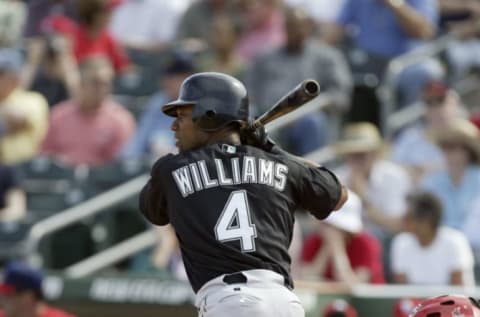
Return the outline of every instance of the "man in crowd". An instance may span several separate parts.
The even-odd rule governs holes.
[[[405,211],[405,199],[411,188],[411,181],[407,172],[400,166],[382,158],[383,141],[378,130],[373,124],[363,122],[351,124],[346,126],[340,139],[335,146],[337,154],[346,162],[338,169],[338,175],[348,186],[354,192],[359,196],[363,204],[363,212],[366,230],[372,233],[381,240],[389,238],[391,234],[398,232],[402,225],[402,217]]]
[[[408,203],[408,212],[405,217],[407,232],[400,233],[392,240],[391,259],[394,283],[416,284],[473,286],[475,284],[473,270],[473,255],[466,238],[464,234],[454,229],[441,226],[442,210],[441,202],[434,195],[427,192],[419,192],[409,196]]]
[[[352,285],[359,283],[373,283],[377,284],[384,283],[382,256],[382,248],[378,239],[365,232],[361,218],[362,206],[361,202],[356,194],[350,191],[348,200],[338,212],[331,215],[320,224],[317,232],[308,236],[303,247],[302,258],[307,264],[305,268],[308,274],[315,273],[314,277],[333,281],[343,282]]]
[[[301,9],[287,9],[285,13],[285,24],[287,40],[285,45],[269,53],[260,56],[253,63],[247,76],[247,83],[252,102],[256,109],[257,114],[262,113],[271,106],[287,92],[308,77],[319,81],[322,92],[327,92],[332,95],[335,103],[332,108],[343,109],[348,105],[349,96],[352,80],[348,67],[340,52],[325,44],[319,44],[315,41],[309,41],[308,16]],[[297,154],[305,154],[317,149],[327,143],[329,126],[324,113],[316,112],[303,117],[286,128],[281,138],[288,149]],[[307,132],[309,137],[304,137]]]
[[[50,306],[45,302],[44,293],[42,288],[43,276],[42,272],[27,265],[21,262],[12,262],[6,266],[3,281],[0,285],[0,317],[76,317],[73,315]]]
[[[137,130],[132,138],[122,151],[121,156],[127,158],[139,158],[144,157],[157,158],[167,153],[174,151],[175,143],[174,137],[170,127],[173,122],[172,118],[164,114],[161,110],[162,105],[177,98],[179,89],[182,81],[195,71],[195,67],[193,57],[185,51],[177,51],[172,54],[165,70],[165,74],[161,82],[161,90],[152,96],[147,103],[146,108],[140,119]]]
[[[47,129],[48,117],[48,106],[44,97],[37,93],[26,91],[20,88],[20,75],[23,63],[21,55],[19,51],[12,49],[0,49],[0,162],[8,164],[14,164],[31,159],[37,154],[41,143]]]
[[[108,60],[102,57],[93,57],[84,61],[80,67],[81,79],[80,93],[77,99],[68,100],[57,105],[52,111],[50,118],[50,127],[43,144],[42,153],[56,157],[72,165],[84,164],[91,165],[99,165],[108,163],[114,159],[122,148],[133,134],[135,129],[135,120],[132,114],[121,105],[112,100],[110,92],[113,75],[113,70]]]

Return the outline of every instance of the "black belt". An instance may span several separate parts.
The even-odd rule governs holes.
[[[235,272],[237,273],[227,274],[223,277],[223,282],[229,285],[232,284],[244,284],[248,281],[246,276],[241,272]],[[286,281],[288,280],[284,279],[284,286],[291,290],[293,289],[291,285]]]
[[[243,283],[243,284],[247,283],[247,278],[244,274],[240,272],[235,272],[237,273],[228,274],[223,277],[223,282],[230,285],[230,284],[234,284]]]

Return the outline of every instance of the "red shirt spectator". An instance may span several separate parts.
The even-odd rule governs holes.
[[[47,32],[55,32],[64,36],[71,41],[73,54],[75,57],[78,63],[80,63],[87,57],[94,55],[102,55],[107,56],[117,73],[123,70],[130,64],[127,56],[123,49],[115,40],[111,35],[106,28],[99,30],[96,35],[91,35],[86,25],[77,23],[64,15],[56,14],[47,18],[43,23],[42,28]]]
[[[55,156],[68,163],[74,165],[82,164],[97,165],[105,164],[115,159],[119,152],[130,138],[135,131],[135,119],[123,106],[111,100],[104,101],[97,111],[92,114],[87,114],[83,113],[78,102],[70,100],[61,103],[53,108],[50,118],[50,127],[42,147],[42,153],[49,154]]]
[[[1,298],[0,305],[0,317],[14,317],[18,316],[33,317],[76,317],[71,314],[47,305],[43,299],[45,294],[43,290],[42,283],[44,277],[41,271],[22,262],[11,262],[6,265],[2,280],[0,283],[0,294]]]
[[[114,159],[135,131],[135,120],[132,114],[122,106],[112,100],[110,94],[113,72],[109,63],[104,57],[87,58],[80,66],[81,80],[78,97],[61,103],[53,108],[50,115],[50,126],[42,148],[43,153],[55,156],[73,165],[81,164],[96,165],[106,164]]]
[[[302,250],[302,262],[307,263],[312,262],[313,273],[322,275],[326,279],[339,281],[347,283],[364,282],[379,284],[384,283],[384,279],[382,261],[382,250],[380,242],[375,237],[370,235],[364,231],[361,217],[362,207],[361,199],[353,192],[349,191],[349,198],[342,208],[325,219],[320,225],[320,231],[307,237]]]
[[[381,246],[378,240],[371,235],[365,232],[362,232],[353,236],[347,243],[346,250],[352,269],[363,268],[368,268],[371,274],[370,283],[379,284],[385,283],[381,258]],[[312,234],[306,238],[302,252],[302,261],[307,263],[313,261],[313,260],[322,247],[323,243],[322,235]],[[328,263],[323,277],[330,280],[334,280],[333,268],[332,263]]]

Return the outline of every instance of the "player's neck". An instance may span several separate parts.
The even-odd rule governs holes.
[[[236,132],[229,130],[220,130],[210,134],[207,144],[222,143],[226,143],[230,144],[237,145],[241,144],[240,137],[240,135]]]

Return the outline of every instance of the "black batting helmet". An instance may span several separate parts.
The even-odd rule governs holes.
[[[185,79],[181,86],[178,99],[163,106],[162,110],[166,115],[176,117],[176,107],[187,106],[193,106],[192,118],[199,127],[205,131],[214,131],[227,125],[233,123],[247,122],[249,118],[249,103],[246,89],[240,81],[231,76],[222,73],[210,72],[203,72],[194,74]]]

